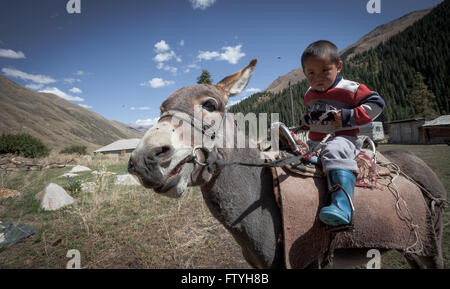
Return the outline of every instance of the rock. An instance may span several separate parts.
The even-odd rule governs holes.
[[[108,176],[115,175],[117,174],[112,172],[100,171],[100,172],[96,170],[91,173],[91,174],[103,176]]]
[[[128,174],[124,175],[118,175],[115,182],[115,185],[119,185],[134,186],[139,186],[140,184],[132,175]]]
[[[21,193],[15,190],[3,188],[0,188],[0,199],[8,198],[13,197],[19,196],[20,194]]]
[[[40,201],[41,208],[48,211],[52,211],[57,210],[63,207],[74,203],[75,201],[62,187],[53,183],[51,183],[46,186],[44,190],[36,195],[36,199]]]
[[[70,173],[66,173],[60,176],[61,177],[73,178],[78,176],[78,174]]]
[[[87,183],[82,183],[81,188],[81,192],[90,193],[94,193],[95,190],[97,186],[98,185],[94,182],[85,182]]]
[[[91,169],[87,167],[78,165],[74,167],[73,167],[71,171],[69,172],[72,173],[76,173],[88,171],[91,171]]]

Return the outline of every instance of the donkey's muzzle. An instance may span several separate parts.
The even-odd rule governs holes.
[[[128,171],[129,173],[137,176],[145,187],[150,188],[160,187],[160,186],[164,185],[164,177],[161,172],[160,168],[168,165],[172,156],[174,152],[174,148],[171,146],[166,145],[166,146],[155,147],[151,149],[146,152],[137,154],[133,153],[129,160],[128,165]]]

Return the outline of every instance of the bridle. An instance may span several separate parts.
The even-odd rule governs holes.
[[[201,132],[202,136],[202,144],[204,139],[203,136],[207,136],[211,142],[217,138],[222,127],[226,117],[226,113],[221,117],[221,121],[218,129],[216,131],[212,131],[213,125],[207,123],[203,121],[203,118],[200,120],[188,113],[180,110],[169,110],[163,113],[162,113],[158,121],[158,122],[165,118],[172,117],[179,119],[188,123],[195,129]],[[216,153],[212,153],[217,150],[213,144],[212,146],[203,144],[201,145],[197,145],[193,147],[191,154],[192,159],[191,159],[186,162],[194,162],[201,166],[206,166],[210,167],[210,164],[207,162],[200,162],[197,155],[197,150],[201,150],[209,156]]]
[[[188,113],[180,110],[169,110],[161,114],[158,122],[167,117],[173,117],[185,121],[195,129],[199,131],[204,135],[208,136],[213,145],[209,146],[197,145],[193,147],[190,157],[186,162],[193,162],[201,166],[207,166],[210,173],[214,172],[216,167],[220,167],[234,165],[239,165],[251,167],[283,167],[287,165],[294,165],[299,164],[304,157],[314,152],[319,150],[326,145],[326,142],[331,135],[328,135],[324,140],[314,147],[310,147],[306,153],[299,155],[290,156],[272,161],[261,163],[247,163],[235,161],[231,162],[220,160],[218,157],[218,151],[213,140],[220,134],[219,132],[222,127],[226,117],[226,112],[222,117],[221,123],[216,131],[211,131],[212,125],[206,123],[202,120],[200,120]],[[202,150],[206,157],[206,161],[204,162],[199,161],[197,154],[197,150]],[[202,141],[203,143],[203,136]]]

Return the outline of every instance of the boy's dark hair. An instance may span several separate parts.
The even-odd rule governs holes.
[[[313,56],[320,57],[330,57],[332,61],[333,61],[337,64],[338,64],[340,60],[337,46],[331,42],[327,40],[320,40],[315,42],[314,42],[307,47],[303,53],[301,57],[301,61],[302,67],[304,67],[304,63],[308,58]]]

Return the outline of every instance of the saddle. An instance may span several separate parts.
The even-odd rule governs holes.
[[[377,179],[378,176],[386,176],[390,175],[389,169],[376,164],[376,147],[372,140],[366,136],[359,136],[363,143],[363,146],[360,152],[355,158],[358,167],[358,171],[356,174],[356,186],[361,187],[368,187],[372,188],[376,187]],[[280,158],[284,157],[288,154],[302,155],[308,152],[309,148],[308,144],[305,142],[292,131],[291,131],[281,124],[279,134],[280,147],[281,153],[276,157]],[[310,162],[312,158],[318,158],[320,154],[320,151],[316,151],[304,157],[304,162],[293,165],[288,165],[284,168],[295,175],[318,177],[325,177],[325,175],[321,168],[320,164]]]
[[[420,189],[405,178],[400,176],[396,178],[395,185],[401,193],[401,201],[399,201],[397,193],[393,191],[387,178],[380,178],[380,173],[390,175],[390,171],[375,167],[374,158],[382,162],[390,162],[378,152],[373,157],[364,151],[357,159],[359,169],[357,181],[359,185],[355,188],[354,201],[355,210],[353,220],[355,232],[329,232],[318,216],[321,208],[327,204],[329,194],[326,180],[320,167],[303,164],[271,169],[272,173],[275,198],[282,214],[285,261],[286,268],[305,268],[314,261],[326,255],[330,256],[334,250],[359,248],[370,249],[395,249],[405,252],[413,250],[419,255],[428,256],[436,254],[438,248],[431,246],[436,242],[430,242],[429,238],[433,238],[434,232],[427,204]],[[399,209],[406,207],[413,214],[411,219],[400,218]],[[298,146],[300,153],[304,153],[307,149],[306,143],[293,137]],[[280,132],[280,142],[285,138]]]

